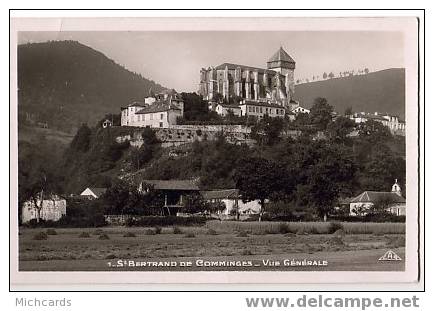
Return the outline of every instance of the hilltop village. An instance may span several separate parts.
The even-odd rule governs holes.
[[[267,117],[286,118],[290,121],[295,121],[297,115],[311,113],[306,103],[302,104],[294,99],[295,91],[294,72],[297,64],[293,59],[281,46],[278,51],[266,62],[266,69],[228,63],[224,63],[215,67],[203,68],[200,71],[199,95],[206,101],[210,112],[214,112],[223,118],[231,117],[237,121],[240,126],[245,125],[247,119],[257,121]],[[147,97],[142,101],[136,101],[122,108],[120,126],[160,128],[184,129],[186,124],[180,122],[184,115],[184,101],[181,95],[172,89],[160,94]],[[355,121],[356,124],[363,123],[369,120],[377,121],[388,127],[393,134],[405,136],[405,121],[395,115],[383,114],[375,112],[371,113],[349,111],[345,116]],[[202,126],[191,127],[190,129],[203,129],[204,121]],[[334,119],[339,116],[336,112],[331,112]],[[110,124],[108,119],[105,126]],[[222,126],[228,123],[222,122]],[[236,123],[232,121],[232,126]],[[214,122],[213,125],[219,125]]]
[[[186,216],[198,215],[222,219],[260,219],[264,216],[314,220],[330,217],[377,217],[379,209],[383,214],[400,217],[405,215],[405,193],[402,189],[405,176],[405,160],[389,147],[405,135],[405,122],[395,115],[373,112],[353,112],[349,106],[344,115],[339,115],[325,98],[318,97],[313,103],[301,103],[295,99],[295,76],[296,62],[281,46],[266,63],[266,69],[230,63],[201,69],[199,73],[199,88],[197,93],[179,93],[174,90],[162,91],[121,107],[119,121],[112,115],[103,119],[92,130],[84,124],[78,131],[65,155],[69,166],[63,173],[80,174],[76,180],[64,182],[70,189],[80,187],[79,192],[60,195],[56,187],[27,193],[20,208],[21,222],[26,223],[36,220],[60,221],[68,215],[67,205],[106,203],[101,222],[107,224],[127,224],[131,215]],[[378,167],[377,158],[385,159],[385,167]],[[132,194],[137,201],[131,201]]]

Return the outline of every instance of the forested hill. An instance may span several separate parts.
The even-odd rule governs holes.
[[[20,121],[25,121],[26,113],[31,113],[35,122],[47,122],[49,127],[72,132],[83,122],[93,124],[107,113],[119,113],[121,106],[129,104],[131,101],[143,99],[152,87],[152,92],[158,92],[164,89],[162,86],[124,68],[101,53],[76,41],[51,41],[43,43],[31,43],[18,46],[18,76],[19,98],[18,104]]]
[[[333,79],[296,85],[295,90],[295,98],[300,101],[301,105],[309,108],[316,97],[325,97],[338,113],[344,113],[346,108],[351,107],[353,112],[358,112],[362,111],[369,112],[376,112],[396,114],[403,118],[405,115],[405,69],[401,68],[395,68],[369,73],[364,75]]]

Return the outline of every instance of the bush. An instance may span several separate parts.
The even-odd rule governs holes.
[[[159,226],[156,226],[154,229],[156,234],[161,234],[162,230],[163,229]]]
[[[173,233],[176,234],[182,234],[182,230],[178,227],[174,227],[173,229]]]
[[[122,236],[125,237],[136,237],[136,235],[132,232],[127,232]]]
[[[331,234],[332,234],[339,230],[343,230],[343,225],[341,223],[337,222],[331,222],[329,225],[328,229],[328,233]]]
[[[216,231],[213,229],[208,229],[207,232],[208,235],[218,235],[217,231]]]
[[[307,234],[306,230],[302,228],[299,228],[296,233],[296,235],[303,235]]]
[[[201,226],[205,225],[207,218],[205,217],[194,216],[190,217],[165,216],[164,216],[145,216],[139,217],[132,218],[128,221],[127,226],[153,227],[160,226],[158,227],[177,226]]]
[[[237,235],[237,237],[248,237],[248,233],[245,231],[239,231]]]
[[[57,235],[57,233],[55,229],[49,228],[51,229],[47,229],[46,232],[47,235]]]
[[[90,234],[87,232],[82,232],[81,234],[80,232],[79,238],[90,238]]]
[[[392,248],[405,247],[406,243],[405,238],[405,236],[401,236],[393,237],[387,237],[387,241],[388,240],[386,244],[387,246]]]
[[[387,214],[368,214],[364,216],[353,216],[347,215],[339,216],[337,215],[329,217],[329,219],[337,221],[346,222],[380,222],[401,223],[405,223],[406,219],[406,215],[395,216],[397,215]]]
[[[154,235],[157,233],[152,229],[149,229],[145,230],[145,235]]]
[[[288,225],[289,224],[284,223],[280,223],[278,229],[278,230],[280,234],[284,234],[291,233],[291,231]]]
[[[114,259],[117,257],[113,254],[109,254],[104,258],[107,259]]]
[[[184,237],[189,238],[194,238],[195,236],[195,234],[191,232],[188,233],[184,235],[186,236]]]
[[[336,230],[333,234],[336,236],[343,236],[345,235],[345,231],[343,229],[340,229]]]
[[[109,240],[110,239],[108,235],[104,233],[105,234],[101,234],[98,239],[101,240]]]
[[[48,237],[47,233],[44,232],[40,232],[38,233],[33,236],[33,240],[47,240],[48,238]]]
[[[331,246],[341,246],[345,245],[344,241],[343,241],[342,237],[337,236],[333,236],[331,239],[326,242],[326,244],[327,244]]]
[[[95,235],[100,235],[104,233],[104,230],[100,229],[96,229],[93,233]]]

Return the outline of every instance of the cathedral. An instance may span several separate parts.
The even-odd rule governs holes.
[[[295,62],[281,46],[278,51],[267,61],[267,69],[253,67],[228,63],[224,63],[216,67],[202,68],[200,72],[200,79],[199,94],[206,100],[212,100],[216,98],[216,94],[220,94],[227,102],[238,102],[242,100],[247,100],[261,102],[267,102],[280,105],[286,108],[290,108],[297,104],[294,100],[294,92],[295,88],[294,79]]]

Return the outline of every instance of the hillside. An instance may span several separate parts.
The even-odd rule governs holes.
[[[313,101],[317,97],[325,97],[338,113],[343,113],[347,107],[352,107],[353,112],[365,111],[366,112],[376,112],[396,114],[403,118],[405,117],[405,69],[401,68],[395,68],[371,73],[364,75],[333,79],[296,85],[295,90],[295,98],[300,101],[302,106],[310,107]]]
[[[26,122],[26,117],[30,115],[34,122],[47,122],[49,127],[68,132],[74,132],[81,123],[86,122],[92,125],[107,113],[119,113],[121,106],[126,105],[134,100],[142,99],[151,89],[155,92],[163,90],[162,86],[137,74],[127,70],[96,50],[74,41],[50,41],[52,42],[26,44],[18,46],[18,78],[19,96],[18,102],[20,122]]]

